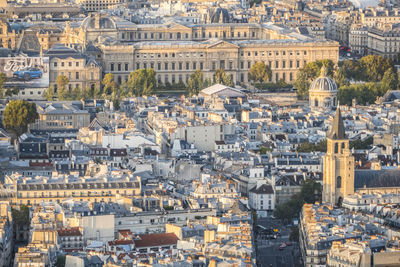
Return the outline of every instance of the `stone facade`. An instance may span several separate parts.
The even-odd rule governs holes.
[[[354,194],[354,159],[349,148],[349,141],[345,136],[343,123],[339,106],[337,110],[332,128],[327,136],[327,152],[324,157],[323,182],[323,203],[339,204],[340,205],[344,197]]]

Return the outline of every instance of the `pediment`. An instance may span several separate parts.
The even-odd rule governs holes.
[[[228,49],[230,48],[234,48],[236,49],[240,47],[236,45],[226,41],[222,40],[215,40],[217,41],[211,43],[206,47],[209,48],[219,48],[217,49],[224,48]]]

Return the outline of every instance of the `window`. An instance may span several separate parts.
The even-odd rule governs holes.
[[[57,67],[57,62],[54,62],[54,67]]]
[[[128,63],[125,63],[125,71],[129,71],[128,70],[129,67],[127,66],[129,66]]]
[[[76,62],[76,67],[79,67],[79,62]]]
[[[79,72],[76,72],[76,77],[75,77],[78,81],[79,77]]]
[[[337,188],[341,188],[341,185],[342,181],[341,176],[338,176],[336,180],[336,186]]]
[[[110,66],[110,70],[113,71],[114,71],[114,63],[111,63]]]

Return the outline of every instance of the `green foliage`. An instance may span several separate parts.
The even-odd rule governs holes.
[[[388,90],[395,90],[397,87],[397,76],[393,69],[394,68],[390,68],[385,71],[385,72],[380,83],[381,90],[380,95],[384,95]]]
[[[163,205],[164,210],[174,210],[174,207],[172,206],[165,205],[164,207]]]
[[[131,72],[128,81],[128,88],[131,94],[135,96],[143,96],[150,95],[155,87],[156,87],[156,74],[154,70],[155,69],[140,69],[133,72]]]
[[[15,135],[15,137],[19,137],[19,136],[27,131],[28,124],[35,122],[36,119],[38,119],[38,115],[35,104],[22,100],[13,100],[8,103],[4,111],[3,116],[3,124],[6,129]]]
[[[361,81],[365,81],[366,79],[365,74],[364,67],[361,61],[351,60],[345,60],[341,62],[339,62],[339,67],[342,72],[345,76],[346,79],[350,80]]]
[[[369,82],[369,83],[352,84],[350,85],[340,87],[338,91],[338,98],[341,104],[350,105],[352,104],[352,100],[355,99],[357,100],[357,103],[364,105],[368,103],[374,103],[377,97],[383,95],[383,91],[378,83]]]
[[[350,142],[350,148],[359,149],[368,149],[372,147],[373,141],[373,137],[371,136],[362,141],[363,140],[359,139],[351,141]]]
[[[50,87],[44,92],[44,96],[47,101],[53,101],[55,96],[54,89],[51,87]]]
[[[388,58],[376,55],[369,55],[360,59],[360,63],[363,67],[363,71],[365,72],[365,80],[367,81],[374,82],[378,82],[382,80],[384,74],[388,69],[392,69],[394,72],[394,66],[391,60]]]
[[[304,142],[298,145],[297,149],[295,150],[298,152],[310,153],[311,152],[326,152],[327,148],[327,144],[326,140],[323,140],[315,144],[308,142]]]
[[[302,68],[298,71],[297,77],[294,83],[295,88],[297,89],[297,93],[300,98],[306,99],[308,96],[308,90],[312,81],[319,76],[322,66],[325,66],[326,75],[333,78],[334,70],[334,65],[333,61],[326,59],[320,60],[313,62],[308,63]]]
[[[1,98],[4,97],[4,85],[6,81],[7,77],[5,73],[1,72],[0,73],[0,96]]]
[[[263,90],[273,92],[281,89],[285,89],[292,88],[293,86],[284,82],[283,80],[279,80],[278,83],[256,83],[254,86],[259,90]]]
[[[118,88],[114,80],[114,75],[110,73],[107,73],[104,77],[102,82],[103,88],[103,98],[108,99],[111,97],[111,96],[117,89]]]
[[[214,83],[222,84],[228,86],[233,86],[233,82],[230,75],[227,74],[224,70],[225,69],[217,69],[214,75]]]
[[[289,240],[293,242],[298,242],[299,240],[299,228],[296,226],[295,226],[291,228],[290,237],[289,235]]]
[[[341,86],[349,85],[349,82],[347,78],[343,69],[339,68],[335,70],[334,76],[334,80],[338,88],[343,87]]]
[[[297,90],[298,96],[304,99],[308,97],[308,90],[312,81],[318,76],[322,65],[326,66],[327,75],[334,79],[339,89],[338,97],[341,104],[351,105],[352,99],[356,99],[359,104],[375,103],[377,97],[383,96],[387,91],[396,89],[398,80],[397,73],[391,60],[387,58],[375,55],[370,55],[362,58],[358,61],[352,60],[345,60],[339,63],[337,68],[335,69],[332,61],[326,60],[311,62],[299,70],[294,86]],[[351,81],[366,82],[364,83],[350,84]]]
[[[270,152],[273,150],[271,148],[262,146],[260,149],[260,154],[267,154],[265,153]]]
[[[284,220],[291,220],[294,218],[298,218],[300,212],[304,203],[314,203],[321,199],[322,188],[321,184],[311,179],[308,179],[302,184],[300,193],[292,196],[290,200],[276,207],[274,211],[274,216],[279,219]]]
[[[164,84],[158,84],[156,89],[157,91],[159,90],[163,91],[162,90],[180,91],[178,90],[187,90],[187,89],[183,81],[179,81],[178,83],[172,83],[172,84],[168,82]]]
[[[321,200],[322,187],[321,184],[311,179],[307,179],[302,185],[301,188],[300,196],[304,203],[314,203]]]
[[[58,100],[65,100],[68,93],[66,88],[69,82],[69,80],[66,76],[62,75],[59,75],[56,80],[57,88],[57,96]]]
[[[58,257],[57,255],[57,260],[55,264],[56,266],[57,267],[65,267],[66,258],[67,257],[63,255],[59,255]]]
[[[206,79],[204,79],[203,74],[201,70],[196,70],[195,72],[191,74],[188,80],[187,87],[186,87],[189,97],[196,95],[203,89],[207,87],[211,84],[210,80]]]
[[[19,210],[17,209],[12,208],[11,210],[13,221],[16,225],[29,225],[30,223],[29,211],[29,207],[25,206],[26,205],[21,205]]]
[[[256,62],[249,70],[249,79],[256,83],[260,83],[267,82],[271,79],[272,75],[272,71],[271,71],[270,67],[263,62]]]

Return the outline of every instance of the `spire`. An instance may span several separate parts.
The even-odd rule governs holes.
[[[341,116],[340,106],[338,102],[338,104],[333,122],[332,128],[330,130],[327,135],[328,138],[333,139],[339,140],[346,139],[345,132],[342,115]]]
[[[326,77],[328,73],[327,74],[327,69],[324,64],[323,66],[322,64],[321,70],[320,68],[320,73],[319,77]]]

